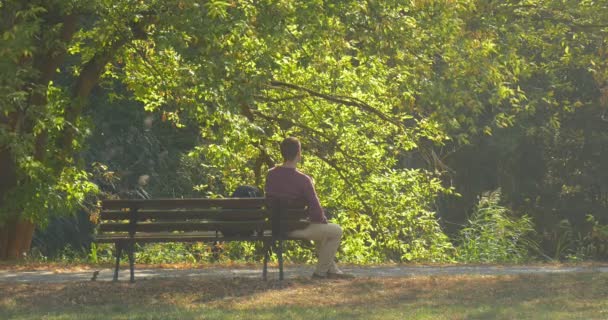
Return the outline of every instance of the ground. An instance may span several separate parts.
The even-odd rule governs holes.
[[[137,283],[104,281],[109,270],[101,270],[99,281],[83,280],[85,275],[89,278],[96,269],[85,266],[70,268],[57,266],[18,268],[2,267],[0,271],[0,319],[406,319],[608,319],[608,265],[562,266],[558,265],[512,266],[390,266],[344,267],[359,276],[355,280],[314,281],[309,278],[310,266],[287,265],[288,279],[282,282],[275,279],[262,282],[259,266],[233,266],[194,268],[153,268],[138,265]]]

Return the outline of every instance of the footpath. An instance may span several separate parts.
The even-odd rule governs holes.
[[[484,265],[476,266],[463,265],[429,266],[394,265],[390,266],[340,266],[344,271],[353,274],[359,278],[378,277],[408,277],[458,275],[510,275],[533,274],[555,274],[588,272],[601,273],[608,273],[608,265],[561,266],[557,265],[503,266]],[[91,269],[74,271],[66,270],[48,270],[26,271],[0,270],[0,283],[33,283],[38,282],[53,283],[89,281],[98,270],[96,281],[111,281],[113,276],[113,268],[97,268],[91,267]],[[182,278],[192,277],[261,278],[262,268],[257,266],[245,267],[210,267],[191,269],[150,268],[143,266],[136,269],[136,280],[177,277]],[[285,265],[285,278],[293,278],[310,277],[313,271],[313,265]],[[119,280],[128,282],[129,276],[128,267],[124,267],[120,273]],[[278,269],[269,267],[269,279],[278,279]]]

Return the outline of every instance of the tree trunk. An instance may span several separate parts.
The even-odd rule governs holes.
[[[30,220],[15,219],[14,220],[7,222],[4,226],[0,227],[0,259],[4,260],[9,259],[18,259],[23,257],[29,251],[35,226]]]
[[[47,25],[56,26],[60,21],[62,29],[57,39],[55,33],[45,32],[38,35],[39,47],[46,48],[48,43],[53,43],[47,50],[41,50],[33,57],[24,58],[23,64],[31,62],[34,68],[39,71],[38,78],[33,82],[45,88],[56,74],[56,70],[64,60],[67,53],[66,49],[78,27],[78,15],[72,14],[62,16],[59,11],[49,7],[47,12],[43,17]],[[33,233],[35,226],[31,221],[20,218],[17,211],[2,217],[4,222],[0,222],[0,260],[19,258],[30,249]],[[17,176],[17,166],[9,146],[0,144],[0,208],[6,205],[5,201],[9,201],[8,194],[18,185]],[[7,115],[0,114],[0,124],[6,125],[11,132],[19,136],[31,133],[35,123],[32,119],[22,119],[23,115],[14,112]],[[47,108],[47,94],[33,90],[31,95],[28,108],[39,109],[38,113],[44,114],[43,110]],[[47,141],[47,132],[43,131],[36,136],[34,157],[40,161],[44,161]],[[27,92],[32,85],[28,83],[23,90]],[[16,11],[8,13],[9,16],[17,12]],[[48,35],[54,38],[44,38]]]
[[[21,258],[30,248],[35,225],[31,221],[20,218],[18,214],[8,214],[3,216],[3,222],[0,222],[0,260],[13,259]],[[17,176],[17,165],[9,147],[5,145],[0,145],[0,208],[4,207],[10,199],[10,192],[18,185]],[[13,114],[8,117],[0,118],[0,123],[6,123],[11,124],[11,119],[17,115]]]
[[[6,225],[0,225],[0,260],[4,260],[7,259],[8,253],[8,229]]]

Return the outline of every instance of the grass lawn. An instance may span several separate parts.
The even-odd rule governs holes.
[[[0,319],[384,319],[608,319],[608,274],[592,273],[500,276],[441,276],[398,278],[375,278],[329,281],[301,279],[289,280],[283,282],[241,278],[229,279],[186,278],[141,280],[136,283],[84,282],[57,284],[26,284],[0,283]]]

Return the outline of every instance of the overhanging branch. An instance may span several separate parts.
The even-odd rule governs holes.
[[[283,89],[289,89],[304,92],[312,96],[320,98],[335,103],[355,107],[364,112],[370,113],[387,122],[394,125],[403,131],[404,125],[399,121],[393,118],[360,100],[352,97],[330,95],[316,91],[297,85],[280,81],[270,81],[270,88]]]
[[[352,192],[362,205],[366,212],[366,214],[372,216],[373,210],[369,204],[364,200],[361,194],[358,189],[353,186],[356,184],[351,183],[351,181],[345,174],[343,169],[338,166],[335,162],[324,157],[317,155],[317,157],[329,166],[336,171],[336,172]]]
[[[112,43],[108,46],[99,50],[90,60],[85,63],[77,79],[72,92],[73,95],[71,104],[66,108],[65,115],[65,120],[74,124],[80,115],[92,90],[97,84],[106,66],[115,56],[117,52],[132,40],[141,39],[146,36],[138,33],[133,33],[117,35],[117,40]],[[60,147],[65,155],[72,153],[72,142],[76,134],[75,127],[65,127],[62,133],[61,143]]]

